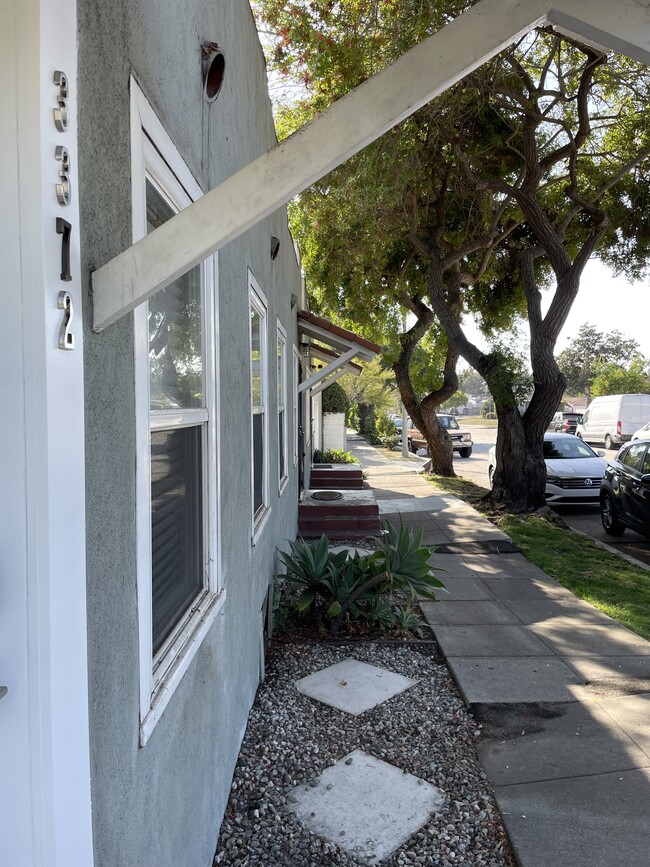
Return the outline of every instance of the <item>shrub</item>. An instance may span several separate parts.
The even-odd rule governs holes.
[[[352,404],[348,414],[348,419],[347,419],[349,426],[358,432],[360,432],[361,423],[358,404]]]
[[[393,421],[385,414],[381,414],[377,420],[375,426],[375,431],[378,441],[387,448],[391,449],[396,446],[399,439],[399,433]]]
[[[337,382],[335,382],[325,388],[322,393],[322,413],[342,413],[347,415],[350,405],[350,401],[341,385]]]
[[[376,431],[376,414],[374,409],[371,409],[364,417],[361,424],[361,428],[359,432],[366,438],[369,443],[376,444],[379,442]]]
[[[349,451],[345,451],[336,449],[329,449],[327,450],[315,450],[313,458],[313,463],[321,463],[328,464],[332,463],[345,464],[358,463]]]
[[[434,589],[444,586],[435,576],[428,562],[433,549],[422,545],[422,528],[416,533],[401,524],[398,530],[386,521],[380,547],[369,555],[351,554],[346,551],[336,553],[330,552],[328,539],[323,535],[316,545],[300,541],[290,542],[290,552],[278,552],[288,574],[276,575],[276,579],[288,582],[295,595],[295,607],[298,612],[311,614],[320,623],[329,621],[329,634],[336,635],[345,622],[357,619],[371,620],[383,629],[388,625],[416,626],[415,620],[397,609],[394,617],[390,612],[393,591],[397,589],[435,600]]]

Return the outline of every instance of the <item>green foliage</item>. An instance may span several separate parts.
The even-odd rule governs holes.
[[[334,382],[323,390],[322,395],[322,413],[342,413],[347,415],[350,405],[350,401],[344,389],[338,382]]]
[[[414,532],[403,525],[397,528],[387,522],[384,526],[384,534],[379,548],[366,556],[345,551],[334,553],[330,551],[328,538],[324,535],[315,545],[301,541],[289,542],[290,552],[279,551],[279,556],[287,570],[286,574],[276,575],[276,581],[287,581],[294,594],[294,606],[299,613],[330,621],[330,631],[335,634],[345,620],[369,619],[381,627],[394,622],[389,616],[391,596],[396,588],[412,596],[419,595],[435,601],[434,589],[444,586],[435,576],[429,562],[433,549],[422,545],[422,529]]]
[[[374,408],[370,407],[362,414],[360,430],[361,435],[365,437],[370,444],[378,444],[379,440],[377,435],[376,428],[377,415]]]
[[[380,411],[389,410],[395,405],[398,392],[396,391],[394,376],[391,370],[385,366],[382,356],[376,356],[372,361],[365,363],[359,377],[348,373],[338,381],[352,403],[374,406]]]
[[[327,450],[315,450],[313,457],[313,463],[318,464],[329,464],[333,463],[338,464],[347,464],[358,463],[349,451],[345,451],[341,449],[329,449]]]
[[[571,345],[557,356],[557,363],[566,379],[566,390],[568,394],[575,395],[584,394],[592,385],[598,373],[597,369],[603,365],[613,364],[620,368],[627,370],[631,363],[640,357],[638,344],[636,340],[626,338],[617,330],[606,333],[599,332],[593,325],[586,323],[580,328],[576,337],[571,341]],[[624,393],[621,391],[605,392],[598,393]]]
[[[392,624],[401,634],[409,634],[413,633],[421,637],[423,634],[423,630],[425,625],[421,618],[411,608],[399,606],[392,614]]]
[[[361,424],[361,420],[359,412],[359,408],[358,403],[354,402],[351,406],[347,419],[348,425],[358,432],[360,431]]]
[[[451,398],[441,404],[441,409],[448,411],[456,411],[460,407],[468,406],[468,397],[466,393],[458,390]]]
[[[394,448],[399,440],[399,434],[395,424],[384,412],[377,419],[375,426],[375,433],[377,438],[382,445],[389,449]]]
[[[638,357],[626,368],[614,362],[597,363],[595,367],[595,375],[591,389],[591,397],[615,394],[650,393],[650,382],[645,370],[645,361]]]

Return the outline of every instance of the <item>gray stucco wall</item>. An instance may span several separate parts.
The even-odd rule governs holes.
[[[89,294],[84,308],[87,498],[88,631],[93,818],[96,867],[197,867],[210,864],[237,754],[259,678],[261,608],[275,565],[275,546],[296,535],[297,481],[289,444],[290,479],[281,498],[278,493],[274,365],[276,316],[287,329],[291,381],[291,348],[297,342],[289,295],[300,292],[300,278],[283,210],[273,215],[219,253],[218,321],[221,404],[218,421],[221,475],[221,559],[227,598],[223,608],[145,746],[138,747],[139,689],[135,511],[135,407],[132,315],[127,316],[98,335],[91,332],[90,272],[131,243],[131,197],[129,76],[133,74],[202,189],[207,190],[275,143],[262,56],[246,0],[192,0],[181,7],[170,0],[79,0],[79,182],[82,268]],[[269,392],[270,518],[257,544],[252,548],[249,514],[251,477],[247,270],[250,266],[269,301]],[[218,41],[226,58],[225,87],[211,106],[202,95],[201,43]],[[270,235],[281,238],[280,254],[273,264],[270,258]],[[287,427],[292,435],[290,400],[287,406]]]

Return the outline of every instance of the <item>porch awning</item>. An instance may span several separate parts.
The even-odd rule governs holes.
[[[303,392],[309,388],[314,395],[349,371],[357,376],[363,368],[352,360],[356,358],[365,361],[371,361],[381,350],[380,346],[350,331],[308,311],[298,311],[298,326],[301,343],[308,344],[309,356],[326,362],[325,366],[315,372],[300,384],[298,391]]]

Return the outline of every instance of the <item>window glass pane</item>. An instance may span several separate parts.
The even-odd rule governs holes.
[[[151,432],[152,573],[153,596],[152,605],[153,651],[157,652],[203,586],[202,562],[203,556],[201,458],[201,426]]]
[[[645,450],[645,445],[632,445],[623,460],[623,463],[632,469],[638,470]]]
[[[286,476],[285,453],[285,414],[284,410],[279,413],[278,431],[279,449],[279,463],[280,479],[282,479]]]
[[[201,278],[201,267],[197,266],[169,286],[154,295],[148,304],[150,380],[150,410],[201,407],[203,402]],[[148,231],[155,229],[174,215],[173,209],[151,182],[147,180],[147,209]]]
[[[251,371],[252,401],[254,406],[262,406],[261,358],[261,317],[255,308],[251,308]]]
[[[253,468],[254,482],[253,486],[254,494],[254,514],[256,515],[263,508],[264,504],[263,476],[264,470],[264,452],[263,447],[264,425],[264,415],[256,412],[253,416]]]

